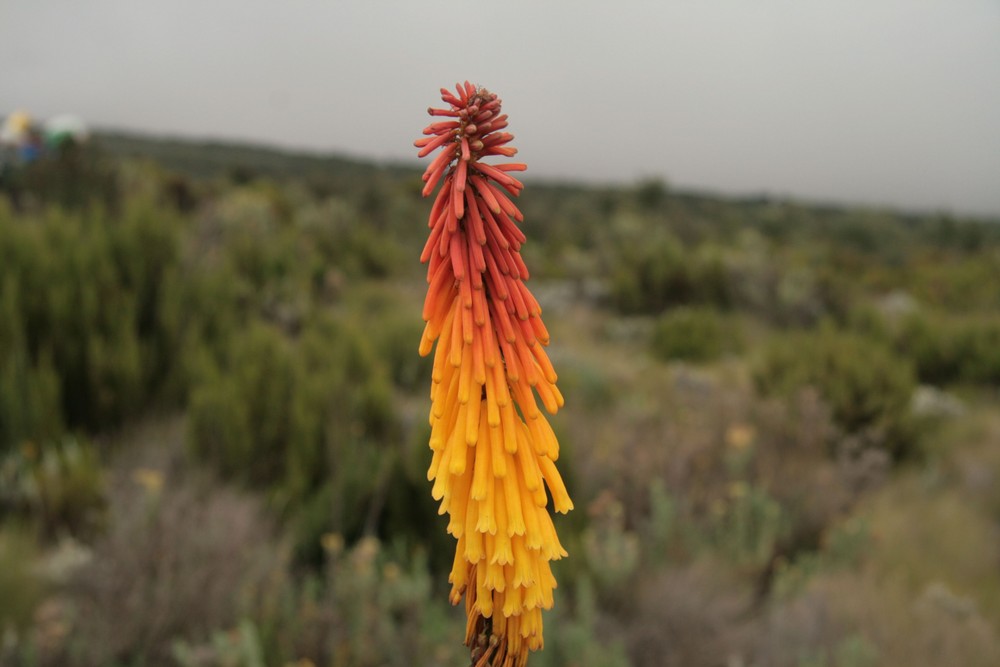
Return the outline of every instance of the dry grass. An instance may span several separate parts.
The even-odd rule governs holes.
[[[954,594],[943,584],[932,584],[919,593],[871,574],[840,573],[817,576],[800,597],[774,609],[768,618],[757,648],[760,663],[776,667],[798,667],[805,663],[843,667],[889,666],[928,667],[959,665],[966,667],[995,667],[1000,651],[1000,638],[995,625],[979,614],[969,600]]]
[[[273,534],[257,500],[170,466],[170,445],[182,426],[170,422],[133,434],[148,441],[129,448],[129,456],[115,467],[109,492],[110,518],[107,533],[95,543],[90,561],[76,572],[66,589],[61,617],[68,627],[66,641],[39,658],[46,665],[99,665],[141,658],[151,664],[166,664],[172,641],[178,637],[206,637],[212,629],[229,627],[235,622],[239,601],[248,584],[261,572],[263,563],[273,557]]]

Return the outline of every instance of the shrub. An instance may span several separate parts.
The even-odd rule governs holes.
[[[14,202],[25,208],[31,208],[55,205],[70,209],[80,209],[97,204],[110,209],[118,203],[120,192],[116,171],[94,144],[84,145],[72,143],[61,146],[44,157],[25,166],[11,170],[9,178],[0,179],[0,193],[9,194]]]
[[[921,381],[938,385],[959,381],[988,384],[1000,384],[1000,320],[990,317],[963,317],[917,313],[907,318],[900,326],[894,340],[896,349],[913,359],[917,375]]]
[[[5,399],[0,397],[0,411],[18,412],[18,419],[5,419],[6,432],[0,434],[0,448],[24,437],[38,438],[59,435],[62,427],[97,430],[115,427],[147,405],[157,391],[172,357],[174,332],[164,331],[162,284],[178,261],[178,220],[153,208],[153,203],[133,202],[114,218],[101,209],[72,213],[51,211],[23,219],[0,211],[0,256],[4,272],[0,306],[4,314],[0,340],[0,359],[4,360]],[[23,401],[22,405],[12,405],[7,401]]]
[[[664,570],[647,580],[636,595],[633,621],[624,630],[631,664],[637,667],[703,667],[724,664],[745,646],[745,628],[749,623],[746,613],[752,592],[717,563],[701,562],[686,567]]]
[[[290,580],[286,569],[277,570],[259,587],[247,608],[248,622],[241,623],[240,636],[257,636],[259,650],[268,665],[292,664],[353,665],[360,667],[426,666],[458,663],[465,649],[453,638],[462,622],[458,614],[450,614],[448,606],[432,594],[431,580],[421,553],[407,555],[394,548],[386,548],[375,538],[364,538],[348,549],[339,533],[326,533],[322,540],[325,562],[321,575]],[[241,667],[251,667],[251,663],[245,659],[235,663]]]
[[[45,352],[36,360],[32,359],[24,329],[17,280],[9,277],[4,279],[0,292],[0,454],[30,439],[39,439],[57,436],[61,432],[63,420],[60,398],[60,378],[53,366],[51,353]]]
[[[15,633],[15,638],[31,625],[34,610],[41,600],[44,591],[43,584],[35,569],[38,556],[34,540],[26,531],[12,525],[8,524],[0,527],[0,600],[4,600],[0,607],[0,631],[6,635],[11,632]],[[4,646],[0,651],[0,660],[4,657]]]
[[[614,407],[618,398],[614,383],[604,365],[582,355],[574,356],[561,359],[561,370],[559,374],[559,385],[565,396],[571,397],[572,403],[591,412],[598,411],[608,411]]]
[[[91,535],[103,526],[106,499],[104,474],[100,461],[93,447],[86,442],[67,437],[61,440],[47,441],[40,443],[26,442],[19,448],[0,458],[0,513],[19,515],[37,520],[45,536],[52,537],[64,531],[85,536]]]
[[[716,311],[707,309],[691,309],[684,308],[671,311],[659,318],[654,327],[651,339],[651,348],[655,356],[664,360],[681,360],[699,362],[709,361],[717,358],[726,353],[738,350],[741,344],[740,333],[731,319],[721,317]]]
[[[861,434],[897,455],[912,453],[913,440],[912,425],[909,418],[909,402],[916,385],[912,365],[878,342],[852,334],[825,330],[815,333],[802,333],[783,336],[769,345],[753,371],[756,386],[762,393],[788,396],[802,387],[814,387],[831,409],[835,422],[848,433]]]
[[[707,245],[693,252],[670,235],[663,234],[650,238],[649,234],[636,234],[621,241],[617,252],[614,256],[611,274],[611,301],[623,314],[659,313],[671,306],[680,305],[705,304],[727,308],[733,301],[727,271],[720,254]]]
[[[790,518],[784,508],[764,490],[742,482],[734,482],[730,489],[729,498],[713,507],[709,530],[713,542],[720,553],[724,554],[731,563],[750,570],[758,570],[767,564],[774,555],[777,544],[787,535],[790,524]]]
[[[839,667],[873,667],[877,665],[910,665],[914,667],[934,667],[941,665],[993,666],[1000,651],[1000,639],[993,621],[982,614],[967,600],[939,582],[921,591],[909,591],[899,583],[899,577],[833,572],[822,574],[813,579],[801,595],[774,606],[754,638],[756,656],[761,663],[778,667],[802,667],[806,665],[829,665]]]
[[[391,390],[386,371],[371,343],[352,326],[332,317],[319,317],[308,323],[296,342],[269,326],[256,323],[234,337],[229,348],[218,359],[203,351],[194,373],[190,405],[189,449],[196,458],[209,463],[224,476],[266,491],[296,527],[299,555],[313,562],[318,558],[318,536],[333,529],[354,540],[367,529],[377,528],[380,512],[388,500],[387,491],[399,492],[426,482],[406,476],[400,466],[400,431],[391,403]]]
[[[170,478],[154,469],[135,472],[135,479],[115,486],[109,530],[95,545],[91,562],[77,571],[66,592],[72,602],[67,619],[70,629],[62,646],[40,660],[42,665],[167,664],[173,640],[181,637],[194,641],[206,638],[213,628],[229,627],[237,617],[242,594],[263,571],[260,565],[275,557],[271,531],[256,502],[229,489],[211,488],[197,479]]]

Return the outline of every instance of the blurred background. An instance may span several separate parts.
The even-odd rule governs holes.
[[[571,556],[554,567],[560,586],[536,666],[763,667],[994,666],[1000,662],[1000,120],[1000,6],[990,1],[559,3],[380,2],[376,3],[98,1],[0,4],[0,666],[350,667],[467,664],[463,612],[446,603],[453,544],[426,482],[430,364],[417,355],[425,274],[418,261],[429,211],[413,146],[442,87],[467,78],[501,94],[524,162],[525,259],[552,338],[550,353],[568,404],[551,422],[563,445],[559,463],[577,508],[555,523]]]

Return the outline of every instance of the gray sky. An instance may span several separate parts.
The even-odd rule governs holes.
[[[280,0],[0,0],[0,114],[21,107],[41,117],[71,111],[98,125],[200,137],[225,137],[386,159],[413,159],[412,141],[428,121],[424,108],[438,102],[437,88],[466,78],[500,93],[528,173],[540,177],[626,182],[657,175],[676,185],[737,193],[767,193],[807,198],[1000,214],[1000,3],[996,0],[604,0],[509,0],[488,3],[469,0]]]

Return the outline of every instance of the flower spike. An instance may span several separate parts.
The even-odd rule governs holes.
[[[526,238],[517,225],[524,217],[512,200],[525,186],[509,173],[526,170],[524,163],[486,164],[483,157],[515,155],[498,95],[467,81],[439,92],[447,108],[428,108],[429,115],[446,118],[429,124],[414,144],[421,158],[439,151],[423,173],[423,195],[428,197],[441,182],[429,219],[430,234],[420,259],[428,265],[428,290],[422,314],[426,324],[418,351],[424,356],[434,351],[430,415],[432,460],[427,474],[441,514],[449,514],[448,530],[457,540],[449,597],[454,605],[465,598],[467,618],[466,642],[476,667],[525,667],[530,651],[543,648],[541,609],[552,608],[555,583],[549,562],[567,555],[557,537],[547,506],[549,495],[557,512],[565,513],[574,507],[555,464],[560,446],[538,403],[552,415],[564,404],[556,383],[557,375],[544,349],[550,339],[537,302],[524,283],[530,275],[519,251]]]

